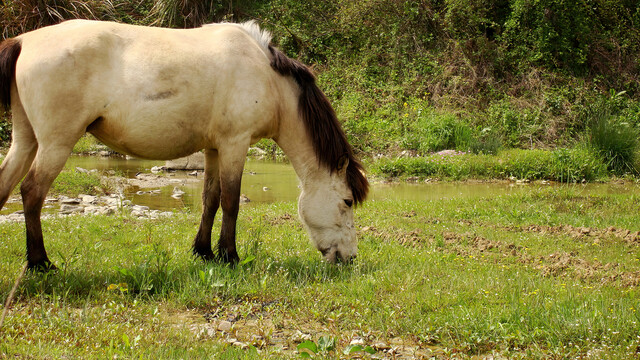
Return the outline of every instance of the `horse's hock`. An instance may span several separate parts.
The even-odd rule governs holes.
[[[173,160],[166,161],[165,168],[169,170],[204,170],[204,153],[200,152],[197,152],[186,157],[184,157]]]

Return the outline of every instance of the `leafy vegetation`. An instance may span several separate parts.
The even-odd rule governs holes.
[[[616,108],[617,123],[626,123],[630,129],[638,130],[640,109],[639,100],[640,9],[635,1],[588,0],[583,2],[507,0],[495,1],[477,0],[365,1],[339,0],[305,3],[290,0],[248,1],[202,1],[146,0],[131,2],[105,0],[91,1],[5,1],[0,7],[3,38],[66,19],[77,17],[120,21],[147,25],[191,27],[214,21],[256,19],[275,34],[274,40],[287,54],[315,67],[321,83],[344,122],[350,138],[360,152],[371,155],[380,153],[393,154],[410,149],[425,154],[446,148],[493,154],[500,148],[540,148],[573,147],[588,135],[592,103]],[[8,128],[0,123],[0,138],[6,139]],[[619,97],[613,100],[609,94],[612,89]],[[616,165],[610,168],[619,173],[622,169]]]
[[[60,271],[44,276],[31,273],[24,279],[0,336],[0,356],[31,355],[41,358],[195,358],[262,359],[299,358],[298,347],[310,349],[314,358],[367,358],[372,350],[385,357],[393,347],[397,355],[445,358],[497,357],[516,358],[633,358],[640,343],[638,251],[638,196],[626,193],[584,193],[581,187],[542,187],[500,196],[453,199],[367,202],[358,210],[359,256],[352,266],[335,266],[323,263],[294,215],[296,202],[243,206],[238,228],[239,250],[243,263],[233,269],[217,264],[204,264],[190,255],[190,240],[196,232],[200,214],[177,213],[169,220],[146,220],[128,216],[75,216],[43,220],[48,252]],[[4,223],[0,228],[0,237],[15,240],[0,242],[0,298],[5,299],[24,260],[24,223]]]
[[[577,147],[570,149],[558,149],[553,151],[541,150],[528,150],[514,149],[502,151],[496,155],[472,154],[467,154],[460,152],[448,152],[438,153],[423,157],[388,159],[381,159],[372,164],[372,171],[385,177],[416,178],[435,178],[453,180],[465,180],[470,178],[489,179],[548,180],[562,182],[578,182],[602,180],[607,178],[608,174],[606,166],[602,159],[585,147]]]

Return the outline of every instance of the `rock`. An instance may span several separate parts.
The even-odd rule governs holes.
[[[165,164],[165,168],[169,170],[204,170],[204,153],[198,152],[189,156],[173,160],[167,161]]]
[[[242,348],[240,349],[244,349],[248,348],[248,345],[242,342],[236,341],[231,345],[238,347]]]
[[[88,170],[80,167],[76,167],[75,170],[80,173],[88,174],[89,172]]]
[[[151,168],[151,172],[155,174],[159,173],[163,171],[164,171],[165,168],[162,166],[155,166]]]
[[[223,331],[227,332],[231,330],[232,326],[232,323],[228,321],[224,320],[218,324],[217,328],[219,331]]]
[[[387,350],[391,348],[387,343],[383,342],[377,342],[372,345],[372,347],[375,349],[380,351],[381,350]]]
[[[136,217],[140,217],[145,216],[144,212],[139,210],[133,210],[132,212],[131,210],[131,215]]]
[[[110,215],[114,214],[116,209],[112,207],[101,207],[98,212],[99,214],[104,215]]]
[[[198,171],[196,170],[187,174],[190,176],[196,176],[198,175]]]
[[[101,156],[106,157],[110,156],[110,152],[105,150],[101,151],[100,151],[97,153]]]
[[[139,212],[149,211],[150,208],[148,206],[134,205],[132,207],[132,211],[141,211]]]
[[[94,204],[96,203],[98,199],[96,196],[86,195],[81,195],[80,200],[81,198],[82,203]]]
[[[62,214],[67,214],[84,212],[84,207],[65,204],[64,204],[60,206],[59,213]]]
[[[91,205],[88,206],[84,208],[84,213],[87,214],[99,214],[100,208],[99,206]]]
[[[250,202],[251,201],[245,194],[241,194],[240,196],[239,203],[241,204],[245,204]]]
[[[80,199],[76,198],[71,198],[63,196],[61,196],[59,201],[60,201],[61,204],[74,205],[80,204]]]

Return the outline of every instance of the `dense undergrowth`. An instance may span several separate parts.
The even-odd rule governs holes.
[[[0,22],[4,38],[70,18],[93,18],[156,26],[191,27],[214,21],[243,21],[254,18],[274,33],[274,42],[289,55],[314,67],[322,87],[331,99],[356,149],[363,155],[383,154],[393,156],[405,150],[423,156],[444,149],[453,149],[481,154],[495,154],[500,149],[529,149],[588,148],[614,174],[637,173],[637,138],[640,120],[640,57],[640,6],[634,1],[589,0],[580,2],[508,0],[497,1],[475,0],[366,1],[338,0],[303,3],[289,0],[249,1],[204,1],[144,0],[133,2],[64,0],[60,1],[8,1],[0,6]],[[7,140],[9,125],[0,121],[0,140]]]

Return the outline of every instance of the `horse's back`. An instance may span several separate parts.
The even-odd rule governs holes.
[[[65,109],[64,117],[77,116],[78,126],[86,128],[108,145],[123,152],[147,158],[174,158],[205,148],[217,148],[220,139],[242,136],[255,138],[268,137],[277,113],[277,89],[273,89],[277,78],[270,67],[266,49],[246,31],[236,24],[223,24],[184,30],[135,26],[108,22],[74,20],[21,35],[23,51],[17,65],[17,84],[27,112],[45,121],[50,109]]]

